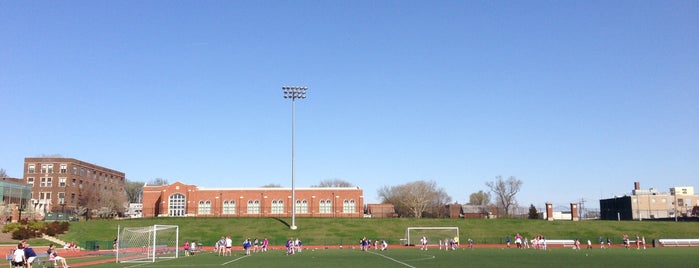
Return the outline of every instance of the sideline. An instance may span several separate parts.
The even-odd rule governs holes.
[[[221,266],[229,264],[237,261],[250,256],[251,255],[245,255],[227,262],[221,264]]]
[[[374,252],[368,251],[368,252],[372,254],[377,255],[395,262],[411,268],[417,268],[414,266],[410,265],[406,263],[392,258],[382,254]]]

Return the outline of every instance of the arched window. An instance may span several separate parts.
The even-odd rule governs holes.
[[[304,199],[305,200],[296,200],[296,213],[308,214],[308,201]]]
[[[259,214],[260,212],[260,201],[258,200],[249,200],[247,205],[247,214]]]
[[[284,213],[284,201],[282,200],[272,200],[272,209],[271,213],[274,214],[280,214]]]
[[[184,195],[179,193],[175,193],[171,195],[170,195],[168,199],[168,216],[186,216],[186,209],[185,205],[186,203],[186,199]]]
[[[327,213],[332,213],[332,201],[328,199],[329,200],[322,200],[321,198],[319,208],[319,213],[324,214],[322,213],[329,214]]]
[[[356,207],[354,199],[345,199],[343,203],[343,213],[352,213],[356,212]]]
[[[224,216],[226,214],[231,215],[229,214],[234,214],[236,213],[235,202],[234,200],[224,200],[223,205],[223,212]]]
[[[207,201],[199,201],[198,212],[199,215],[210,215],[211,213],[211,201],[209,200],[205,200]]]

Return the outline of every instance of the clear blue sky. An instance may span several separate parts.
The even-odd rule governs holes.
[[[282,98],[282,85],[308,85],[308,98],[296,102],[296,187],[307,187],[328,179],[343,179],[363,188],[367,202],[379,202],[377,189],[418,180],[433,180],[456,201],[463,202],[497,176],[515,176],[524,182],[517,199],[521,205],[542,207],[546,201],[563,206],[586,198],[588,207],[599,207],[598,199],[629,193],[635,180],[645,189],[652,187],[665,191],[671,186],[699,186],[699,1],[14,1],[0,0],[0,126],[0,166],[12,177],[21,177],[23,158],[55,153],[123,171],[132,182],[159,178],[207,187],[256,187],[272,183],[291,187],[291,101]]]

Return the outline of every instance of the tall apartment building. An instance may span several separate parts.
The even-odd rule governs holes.
[[[31,203],[36,213],[43,215],[48,212],[69,212],[78,207],[97,207],[103,199],[126,194],[124,189],[126,182],[125,173],[104,167],[71,158],[49,157],[31,157],[24,160],[24,182],[32,187]]]

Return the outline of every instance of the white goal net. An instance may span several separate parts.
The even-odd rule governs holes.
[[[116,252],[116,261],[124,263],[133,262],[155,262],[156,258],[178,258],[179,228],[177,225],[154,225],[145,227],[126,227],[118,232]]]
[[[459,241],[459,227],[409,227],[406,229],[405,240],[405,245],[411,246],[414,245],[421,245],[421,240],[424,236],[427,240],[427,244],[432,245],[436,245],[440,243],[447,243],[451,239]]]

